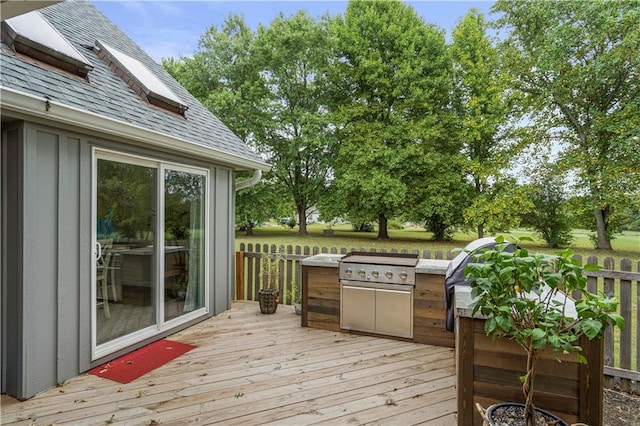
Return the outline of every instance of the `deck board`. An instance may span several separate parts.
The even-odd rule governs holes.
[[[243,424],[304,425],[309,424],[444,425],[456,423],[456,402],[454,354],[452,349],[376,337],[364,336],[300,327],[300,319],[289,306],[280,306],[275,315],[261,315],[256,302],[234,302],[231,310],[168,337],[175,340],[196,345],[195,349],[128,384],[122,384],[95,376],[85,374],[68,381],[64,386],[44,392],[23,403],[3,395],[0,422],[4,425],[56,424],[103,425],[110,420],[116,425],[181,424]]]

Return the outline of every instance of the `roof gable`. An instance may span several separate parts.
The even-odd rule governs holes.
[[[161,134],[228,154],[239,159],[238,164],[255,163],[256,168],[266,168],[264,161],[176,81],[158,64],[107,18],[91,3],[84,1],[68,1],[41,9],[42,16],[88,60],[93,70],[83,79],[30,62],[17,55],[6,45],[2,44],[0,86],[31,96],[48,100],[79,110]],[[111,69],[93,50],[96,39],[137,60],[188,108],[184,118],[149,103]]]

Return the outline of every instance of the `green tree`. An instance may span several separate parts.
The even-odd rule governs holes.
[[[252,54],[256,34],[247,26],[242,17],[231,14],[225,20],[221,28],[212,26],[200,37],[198,51],[191,57],[162,59],[163,67],[213,113],[224,120],[226,125],[239,137],[255,147],[258,141],[263,139],[263,123],[267,121],[265,108],[268,92],[261,82],[260,70]],[[264,179],[254,187],[241,190],[237,193],[235,217],[237,224],[250,235],[254,226],[264,221],[273,213],[279,211],[283,193],[275,189],[267,174]],[[238,182],[244,180],[247,176],[241,172],[237,178]]]
[[[636,193],[640,179],[640,62],[640,3],[636,1],[582,1],[498,0],[492,10],[503,14],[497,22],[499,28],[509,30],[503,48],[507,66],[513,76],[514,88],[522,93],[533,125],[553,132],[567,146],[561,156],[566,169],[574,169],[577,183],[590,197],[597,239],[597,249],[611,249],[611,222],[615,210],[632,194]]]
[[[98,228],[99,238],[109,238],[107,237],[138,239],[154,239],[154,221],[156,204],[154,186],[157,177],[155,169],[148,167],[123,163],[115,161],[99,160],[97,165],[99,178],[98,183],[97,217],[99,221]]]
[[[499,64],[499,55],[487,33],[488,25],[483,15],[475,9],[471,9],[453,30],[451,50],[455,91],[455,105],[461,128],[462,152],[465,159],[464,172],[473,185],[475,194],[464,213],[467,223],[475,227],[479,238],[484,236],[485,226],[491,222],[495,228],[495,221],[504,214],[501,210],[497,210],[498,216],[477,215],[477,206],[504,200],[507,194],[496,191],[518,148],[502,130],[507,122],[510,111],[510,101],[507,96],[506,81],[501,74]],[[488,207],[482,211],[486,214],[491,214],[493,210]]]
[[[411,208],[402,216],[410,222],[423,223],[427,232],[432,232],[434,241],[446,241],[451,240],[456,229],[462,226],[464,219],[463,212],[469,204],[473,194],[473,188],[465,178],[462,171],[463,160],[458,152],[447,155],[441,155],[438,162],[427,169],[436,170],[437,174],[428,175],[429,180],[427,185],[416,184],[409,187],[407,201]]]
[[[220,30],[213,26],[201,37],[198,50],[192,58],[169,59],[163,60],[163,66],[218,117],[222,117],[230,129],[261,152],[274,167],[264,178],[268,183],[252,190],[244,190],[239,198],[238,218],[244,227],[263,216],[260,212],[245,212],[243,206],[247,198],[262,211],[278,211],[281,197],[294,200],[300,220],[300,234],[306,234],[306,210],[317,204],[329,172],[329,158],[327,154],[331,139],[323,98],[323,64],[327,57],[326,31],[316,22],[302,12],[288,19],[280,15],[267,27],[261,26],[256,33],[252,32],[241,17],[230,15]],[[256,200],[257,195],[267,188],[274,191],[278,185],[288,189],[289,197],[278,190],[279,199],[265,193],[265,200]]]
[[[591,229],[593,222],[593,211],[591,207],[592,204],[589,196],[583,195],[574,195],[569,197],[566,202],[566,213],[570,220],[574,228],[587,229]]]
[[[388,239],[387,220],[404,214],[412,206],[410,189],[434,184],[440,171],[438,167],[448,153],[457,152],[457,140],[450,135],[454,127],[450,107],[450,88],[449,67],[443,32],[425,23],[412,8],[398,1],[367,1],[355,0],[348,3],[346,14],[331,21],[329,29],[333,48],[331,66],[328,70],[332,86],[331,109],[340,143],[335,156],[335,168],[329,201],[324,206],[334,213],[324,215],[347,217],[355,223],[378,222],[378,238]]]
[[[614,234],[626,230],[638,231],[640,204],[640,190],[639,192],[627,194],[618,194],[617,196],[622,202],[616,203],[616,207],[610,210],[607,232],[609,241],[615,238]],[[570,197],[567,201],[566,206],[567,215],[574,228],[580,228],[595,231],[595,224],[593,220],[593,211],[592,207],[593,203],[591,195],[587,194]],[[596,249],[597,247],[597,237],[593,234],[589,236]]]
[[[531,187],[530,198],[534,207],[524,218],[525,225],[532,227],[544,240],[550,248],[559,248],[568,246],[573,239],[571,218],[567,214],[567,196],[565,192],[566,182],[564,174],[551,164],[540,166],[541,174],[535,176]]]
[[[533,204],[526,188],[518,183],[515,178],[505,178],[491,186],[489,190],[474,198],[468,209],[466,210],[467,220],[484,223],[484,228],[491,233],[505,232],[520,225],[522,217],[530,212],[533,207]]]
[[[270,218],[278,218],[282,216],[290,210],[290,198],[283,187],[274,183],[272,179],[263,179],[256,185],[236,191],[235,216],[235,220],[240,229],[245,231],[247,235],[253,235],[253,228],[259,224],[266,221]]]
[[[324,74],[328,52],[327,33],[322,23],[314,20],[301,11],[289,18],[280,15],[268,27],[260,26],[254,47],[255,61],[259,64],[262,87],[268,94],[264,103],[260,106],[264,115],[270,118],[262,123],[261,136],[256,139],[258,146],[272,164],[275,182],[287,188],[295,205],[299,220],[299,234],[306,235],[306,211],[318,203],[323,194],[331,168],[331,148],[333,137],[326,102],[326,80]]]
[[[236,15],[228,15],[220,31],[213,25],[200,37],[198,51],[191,57],[173,58],[163,59],[162,66],[204,105],[227,125],[240,138],[255,146],[256,140],[262,136],[262,125],[267,119],[263,106],[268,93],[262,84],[258,66],[255,61],[252,54],[253,45],[256,35],[246,24],[243,18]]]

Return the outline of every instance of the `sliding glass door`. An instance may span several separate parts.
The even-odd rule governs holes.
[[[205,306],[204,257],[205,230],[204,221],[204,202],[205,176],[184,170],[166,168],[164,174],[164,199],[165,203],[164,228],[164,235],[165,263],[164,267],[165,281],[164,302],[164,320],[168,321]]]
[[[206,312],[207,289],[206,284],[206,190],[208,178],[207,171],[194,168],[95,150],[94,213],[94,279],[92,289],[93,355],[95,359],[147,338]]]

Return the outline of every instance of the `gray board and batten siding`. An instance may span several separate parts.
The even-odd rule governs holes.
[[[92,260],[91,237],[91,199],[92,147],[99,146],[126,152],[132,148],[109,141],[28,122],[15,122],[3,128],[3,153],[6,188],[6,244],[3,251],[6,255],[4,289],[6,303],[4,307],[6,331],[6,377],[2,391],[21,398],[27,398],[42,390],[56,385],[106,360],[91,361],[91,266]],[[212,309],[208,316],[217,314],[229,308],[233,290],[232,262],[233,244],[233,216],[229,207],[233,201],[233,171],[226,167],[202,164],[182,158],[182,163],[208,168],[211,178],[208,196],[211,201],[209,222],[212,227],[209,240],[210,258],[209,305]],[[156,152],[146,152],[156,158],[177,158]],[[110,355],[108,360],[132,349],[130,347]],[[185,328],[202,318],[179,326]],[[144,149],[133,149],[139,155]],[[143,341],[135,346],[141,346],[149,342]]]
[[[0,314],[2,326],[0,392],[25,399],[131,350],[228,309],[233,295],[235,172],[243,170],[268,170],[268,165],[120,30],[89,1],[61,2],[41,9],[39,13],[88,60],[93,68],[85,80],[17,53],[3,40],[0,49],[0,82],[2,134],[0,182],[2,190],[1,268],[2,272]],[[202,315],[103,357],[92,360],[92,332],[93,216],[94,148],[208,171],[209,179],[206,195],[208,202],[208,311]],[[96,40],[102,41],[137,59],[188,106],[184,117],[148,103],[95,52]]]

